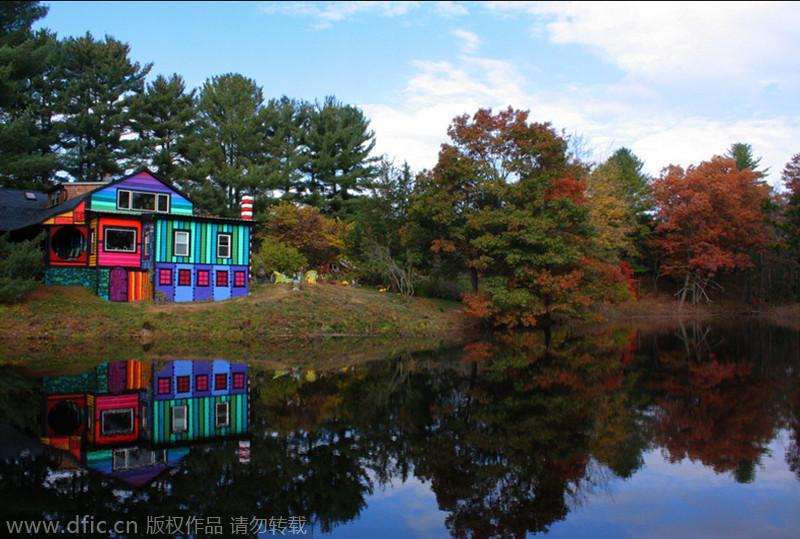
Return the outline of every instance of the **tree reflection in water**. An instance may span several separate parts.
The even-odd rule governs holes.
[[[785,460],[800,480],[800,383],[797,378],[797,343],[777,329],[764,338],[765,327],[723,328],[689,324],[667,331],[644,333],[624,327],[583,333],[568,329],[498,335],[485,341],[437,353],[412,355],[333,372],[251,372],[251,464],[240,464],[233,445],[222,441],[195,446],[180,466],[141,489],[127,489],[96,473],[54,475],[51,460],[4,461],[1,465],[3,514],[13,511],[13,518],[73,518],[91,509],[95,520],[135,519],[143,526],[148,516],[219,517],[226,529],[231,519],[299,515],[318,531],[327,532],[362,515],[375,488],[415,477],[430,485],[453,537],[519,537],[545,531],[613,480],[633,477],[643,465],[645,452],[658,448],[673,463],[688,458],[740,482],[753,481],[766,446],[780,429],[789,428],[792,440]],[[7,375],[0,392],[8,407],[33,401],[31,385]],[[3,420],[32,435],[34,413],[5,411]]]

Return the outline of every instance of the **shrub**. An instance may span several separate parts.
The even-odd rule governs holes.
[[[40,284],[43,273],[43,255],[41,245],[44,238],[43,234],[32,240],[27,240],[20,242],[11,242],[6,235],[0,235],[0,303],[15,303],[25,294],[34,289]]]

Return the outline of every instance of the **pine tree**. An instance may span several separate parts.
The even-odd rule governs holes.
[[[58,94],[57,81],[53,76],[53,67],[56,60],[57,43],[54,35],[44,30],[32,33],[31,24],[46,14],[47,8],[36,2],[3,2],[0,6],[0,178],[4,186],[22,188],[45,188],[54,177],[59,162],[53,148],[57,145],[58,122],[54,122],[54,97]]]
[[[197,102],[198,118],[198,138],[191,151],[193,158],[193,179],[192,190],[201,206],[216,214],[232,216],[237,215],[242,195],[247,193],[256,194],[264,189],[267,172],[264,145],[265,134],[262,90],[255,81],[242,75],[230,73],[211,78],[204,83]]]
[[[190,164],[187,157],[195,129],[197,115],[195,107],[195,89],[187,93],[183,79],[180,75],[174,74],[168,79],[160,74],[148,85],[145,93],[136,95],[131,105],[132,123],[132,130],[137,136],[136,140],[131,144],[132,150],[136,156],[136,165],[149,167],[162,176],[177,181],[186,177],[185,170]]]
[[[118,175],[125,170],[127,160],[133,157],[129,148],[132,143],[122,138],[132,132],[131,106],[135,96],[144,92],[144,80],[152,65],[141,66],[128,58],[130,47],[107,35],[103,41],[97,41],[88,33],[83,37],[66,39],[62,44],[61,76],[65,82],[60,108],[66,116],[63,141],[65,156],[64,170],[77,181],[101,181],[106,174]]]

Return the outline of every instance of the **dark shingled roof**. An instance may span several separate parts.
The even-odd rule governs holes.
[[[34,224],[47,209],[48,193],[15,189],[8,189],[0,188],[0,231],[10,231]],[[26,193],[28,193],[31,198],[26,197]]]

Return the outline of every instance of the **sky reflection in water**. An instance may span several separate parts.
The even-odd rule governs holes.
[[[178,440],[159,447],[185,451],[179,465],[144,487],[121,486],[117,477],[95,473],[76,479],[67,472],[60,491],[36,481],[46,464],[24,460],[0,462],[4,498],[0,518],[70,518],[81,507],[96,506],[97,518],[124,515],[141,521],[172,510],[186,516],[220,516],[225,524],[234,516],[300,515],[307,519],[309,535],[340,537],[503,537],[542,534],[558,537],[800,537],[800,449],[800,391],[797,332],[753,323],[733,326],[683,325],[647,332],[618,327],[588,334],[571,331],[498,336],[466,347],[323,372],[261,372],[250,369],[249,422],[244,437],[251,441],[250,464],[243,464],[234,439]],[[41,384],[7,371],[3,422],[35,438]]]

